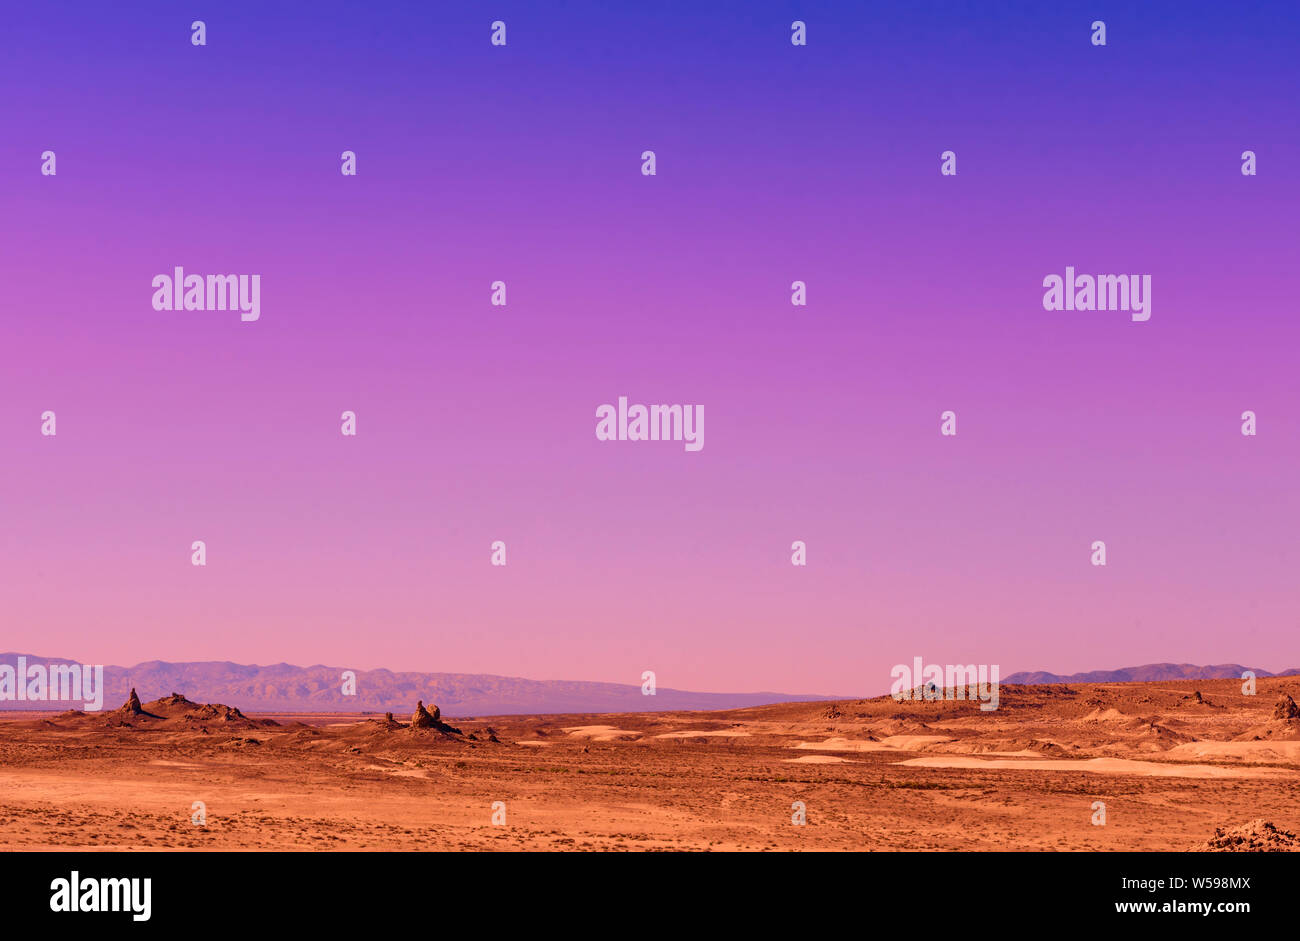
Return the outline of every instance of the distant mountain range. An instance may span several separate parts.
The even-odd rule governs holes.
[[[1235,664],[1201,666],[1190,664],[1157,663],[1111,670],[1103,670],[1065,675],[1039,671],[1013,673],[1002,679],[1001,684],[1053,684],[1076,683],[1145,682],[1157,681],[1241,678],[1243,673],[1251,671],[1259,678],[1300,675],[1300,668],[1293,668],[1277,673]]]
[[[143,702],[178,692],[195,701],[227,704],[248,712],[389,712],[406,717],[414,711],[417,700],[436,705],[449,717],[521,714],[719,710],[782,702],[825,700],[833,697],[815,694],[691,692],[659,687],[654,696],[643,695],[639,685],[573,681],[545,681],[481,674],[397,672],[386,670],[356,670],[355,695],[342,695],[344,668],[318,665],[302,667],[282,663],[268,666],[245,665],[228,662],[175,662],[151,661],[128,667],[104,665],[104,709],[120,707],[134,686]],[[67,709],[75,706],[66,702],[0,701],[0,710]],[[3,652],[0,663],[15,666],[22,655],[29,665],[71,664],[80,661]]]
[[[573,681],[547,681],[483,674],[396,672],[384,669],[356,671],[355,696],[342,694],[344,667],[276,665],[262,666],[220,662],[182,662],[149,661],[129,667],[105,665],[103,707],[108,710],[123,704],[133,686],[144,702],[178,692],[197,702],[224,703],[248,712],[389,712],[408,717],[418,700],[437,705],[450,717],[520,714],[634,712],[731,709],[774,703],[858,698],[816,694],[691,692],[659,687],[654,697],[643,695],[639,685]],[[1277,673],[1235,664],[1209,665],[1163,663],[1064,675],[1040,671],[1012,673],[1000,681],[1003,685],[1130,682],[1238,678],[1249,669],[1258,677],[1300,675],[1300,667]],[[81,703],[0,700],[0,710],[81,708]],[[79,661],[3,652],[0,664],[14,666],[22,655],[30,665],[73,664]]]

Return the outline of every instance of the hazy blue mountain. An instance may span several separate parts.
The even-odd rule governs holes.
[[[437,704],[447,716],[462,717],[501,714],[713,710],[783,702],[831,699],[817,694],[691,692],[659,687],[655,696],[643,696],[640,685],[574,681],[544,681],[484,674],[397,672],[384,669],[356,671],[356,696],[342,695],[344,667],[298,666],[283,663],[265,666],[220,662],[180,662],[149,661],[128,667],[105,665],[104,708],[120,707],[134,686],[143,702],[178,692],[197,702],[224,703],[246,711],[391,712],[404,717],[413,711],[417,700]],[[18,656],[26,656],[29,664],[70,664],[74,660],[4,652],[0,664],[16,665]],[[0,701],[0,709],[71,708],[70,704]]]

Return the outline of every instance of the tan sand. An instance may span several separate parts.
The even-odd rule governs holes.
[[[1242,696],[1237,680],[1001,688],[1000,709],[986,713],[972,702],[868,700],[784,704],[719,712],[446,718],[445,728],[410,729],[406,721],[333,715],[253,716],[176,697],[146,705],[160,716],[0,714],[0,849],[447,850],[1001,850],[1076,851],[1295,848],[1285,834],[1300,831],[1300,717],[1273,716],[1280,695],[1300,696],[1300,677],[1260,679],[1257,696]],[[508,826],[492,825],[492,804],[506,803]],[[794,802],[807,805],[808,825],[791,825]],[[1092,804],[1106,802],[1107,824],[1094,826]],[[194,804],[206,805],[206,826],[193,825]]]

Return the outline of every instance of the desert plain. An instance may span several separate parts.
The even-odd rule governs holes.
[[[1300,850],[1300,677],[1261,678],[1255,695],[1244,695],[1238,680],[1003,686],[996,711],[980,711],[978,701],[876,699],[781,704],[725,711],[476,717],[440,716],[432,703],[410,715],[244,715],[236,705],[194,703],[179,694],[98,713],[0,713],[0,849],[235,850],[967,851]]]

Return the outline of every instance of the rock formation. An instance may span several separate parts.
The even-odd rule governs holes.
[[[387,712],[382,720],[378,722],[379,727],[386,731],[392,731],[407,728],[406,725],[396,720],[392,712]]]
[[[417,702],[417,708],[412,717],[411,724],[411,728],[435,728],[439,725],[440,711],[435,704],[433,714],[429,713],[424,706],[422,700]]]
[[[425,708],[422,700],[417,702],[417,708],[411,719],[410,729],[433,729],[448,735],[463,735],[461,731],[441,721],[441,713],[438,706],[433,705],[431,712]]]
[[[1279,700],[1275,706],[1273,714],[1273,719],[1289,720],[1300,719],[1300,707],[1290,695],[1284,694]]]
[[[1261,818],[1234,828],[1217,827],[1213,838],[1193,850],[1219,852],[1291,852],[1300,851],[1300,840],[1295,833],[1281,829]]]

